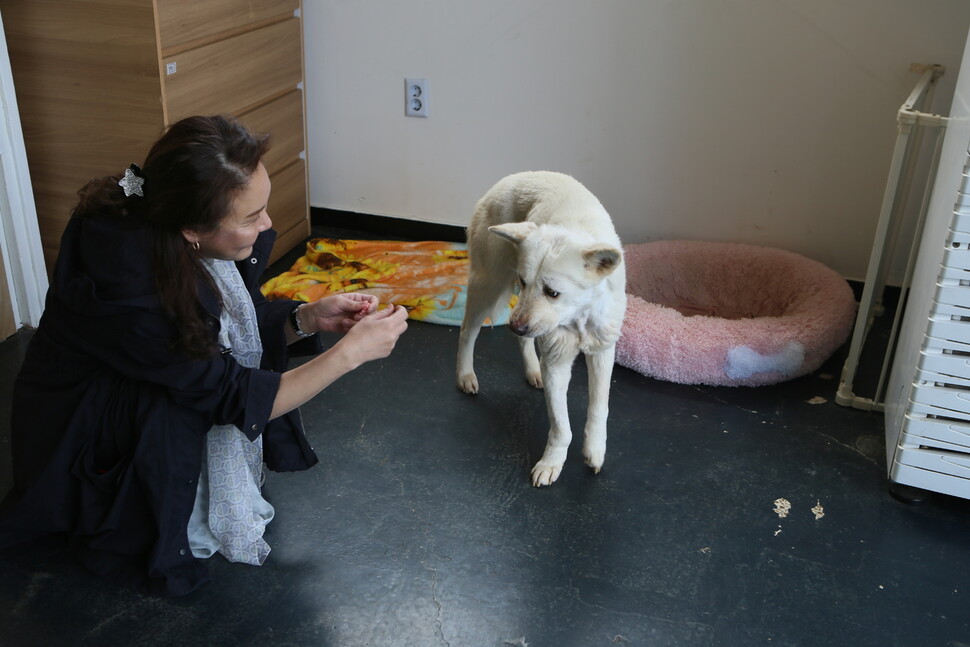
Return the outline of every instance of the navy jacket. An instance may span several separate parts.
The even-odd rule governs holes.
[[[189,550],[186,528],[194,503],[206,433],[213,425],[233,423],[252,440],[262,433],[266,466],[275,471],[303,470],[318,461],[305,437],[298,411],[268,420],[289,354],[283,326],[296,301],[266,301],[259,291],[258,282],[276,235],[270,230],[260,235],[250,258],[236,263],[255,304],[264,351],[260,369],[242,368],[227,351],[205,359],[190,359],[173,348],[174,324],[162,309],[154,284],[151,243],[146,230],[101,218],[71,219],[64,234],[42,319],[30,343],[14,388],[11,427],[15,486],[0,512],[0,547],[49,533],[66,533],[75,556],[89,569],[114,581],[157,595],[184,595],[208,580],[207,566]],[[215,337],[219,328],[219,300],[200,280],[200,298]]]

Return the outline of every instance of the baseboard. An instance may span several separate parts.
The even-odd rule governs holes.
[[[351,238],[354,232],[364,234],[368,238],[379,238],[413,240],[433,240],[451,242],[465,242],[465,228],[460,226],[424,222],[392,217],[372,215],[324,208],[311,207],[311,224],[331,230],[344,230],[348,233],[340,233],[341,237]]]

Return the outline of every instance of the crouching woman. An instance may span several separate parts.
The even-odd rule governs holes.
[[[267,206],[272,185],[262,160],[269,142],[229,117],[191,117],[174,124],[151,148],[142,166],[87,183],[64,233],[42,319],[32,338],[14,388],[11,422],[14,487],[0,510],[0,547],[52,533],[65,533],[78,561],[108,579],[154,595],[185,595],[209,579],[203,559],[219,552],[229,560],[261,565],[270,550],[262,535],[274,507],[260,495],[264,466],[275,471],[305,470],[318,461],[304,434],[297,408],[343,375],[369,361],[388,356],[406,327],[407,313],[402,307],[379,309],[373,295],[333,295],[312,303],[264,300],[257,285],[275,238]],[[290,344],[308,345],[316,357],[287,371]],[[345,332],[333,346],[321,353],[317,331]]]

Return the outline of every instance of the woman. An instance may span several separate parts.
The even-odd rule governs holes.
[[[14,389],[11,425],[15,485],[0,515],[0,546],[51,533],[67,533],[74,554],[88,568],[112,580],[158,595],[188,594],[209,578],[202,559],[218,551],[233,561],[261,564],[269,550],[261,536],[274,510],[259,494],[263,464],[275,471],[306,470],[318,461],[305,437],[297,407],[364,362],[388,356],[407,325],[404,307],[377,308],[376,297],[359,294],[331,296],[312,303],[264,300],[256,284],[275,238],[267,208],[271,182],[261,160],[269,144],[228,117],[192,117],[174,124],[152,147],[141,169],[134,165],[123,174],[93,180],[84,188],[64,234],[42,320],[33,337]],[[298,367],[288,370],[288,345],[297,342],[319,353],[318,331],[346,332],[334,346]]]

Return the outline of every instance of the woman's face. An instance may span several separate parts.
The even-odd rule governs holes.
[[[223,260],[237,261],[246,259],[251,255],[253,246],[259,234],[273,226],[267,210],[271,186],[268,173],[260,162],[247,184],[237,195],[232,204],[230,213],[211,232],[199,233],[192,230],[183,230],[183,234],[190,245],[198,241],[200,254],[207,257]]]

